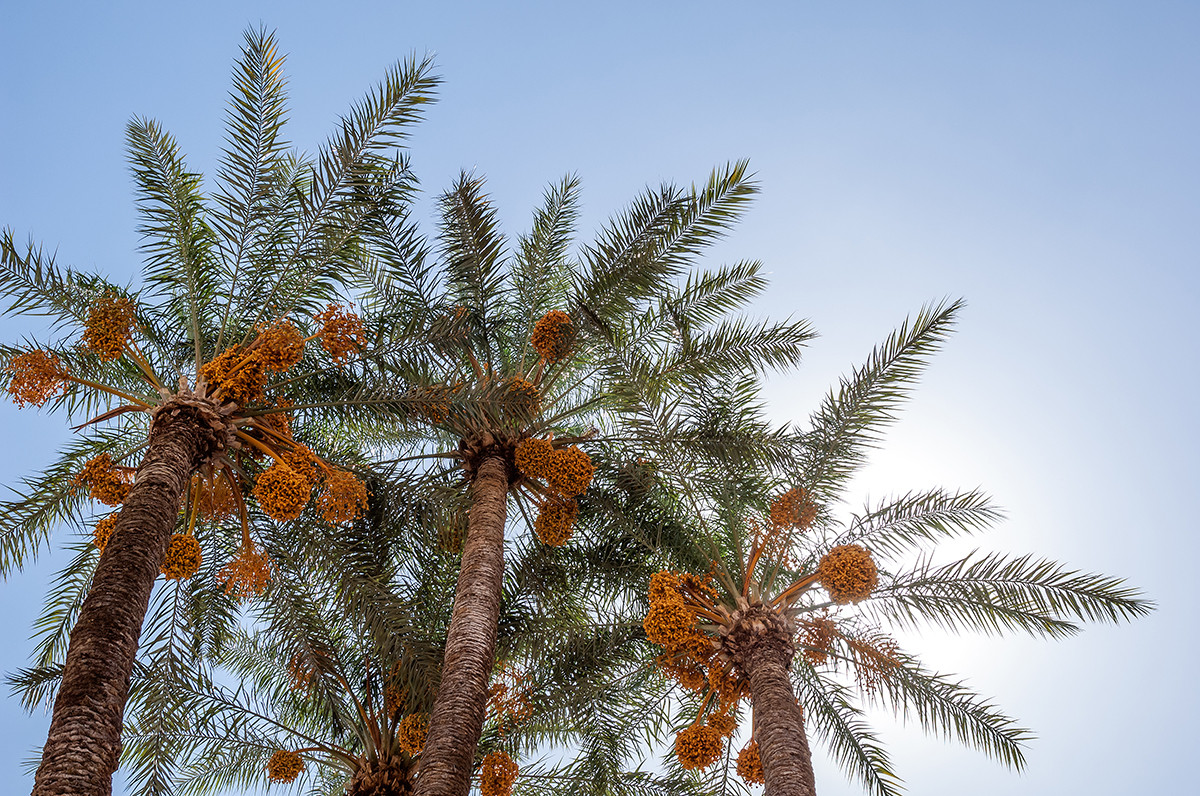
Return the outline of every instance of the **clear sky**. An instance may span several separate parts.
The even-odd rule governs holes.
[[[1025,774],[881,718],[900,774],[915,795],[1182,793],[1191,789],[1200,707],[1195,581],[1197,452],[1200,178],[1200,4],[1184,2],[843,2],[473,3],[351,2],[8,3],[0,52],[0,223],[57,249],[59,260],[131,280],[138,269],[134,209],[124,157],[124,125],[133,114],[155,117],[177,136],[194,169],[213,173],[231,67],[247,25],[274,27],[289,58],[292,141],[310,152],[392,61],[413,52],[436,52],[445,87],[412,143],[414,167],[430,193],[446,186],[461,167],[485,174],[508,231],[523,232],[544,185],[574,170],[584,184],[586,234],[649,183],[702,180],[713,165],[748,156],[764,190],[754,210],[713,259],[761,258],[772,271],[773,287],[756,312],[807,317],[821,333],[804,368],[769,384],[770,411],[780,420],[802,420],[828,385],[923,302],[962,295],[970,302],[961,324],[859,486],[857,499],[926,486],[985,487],[1008,512],[1009,520],[979,542],[988,549],[1037,553],[1128,578],[1161,604],[1158,613],[1129,627],[1095,627],[1065,643],[910,635],[903,640],[936,668],[961,674],[1038,733]],[[0,482],[10,485],[43,465],[67,434],[63,420],[2,404]],[[61,553],[0,584],[0,670],[24,665],[33,617]],[[0,699],[0,791],[21,793],[32,786],[18,763],[43,741],[47,719]],[[818,751],[817,774],[821,796],[861,793]],[[0,321],[0,335],[9,342],[36,329],[22,319]],[[60,545],[80,531],[62,528]]]

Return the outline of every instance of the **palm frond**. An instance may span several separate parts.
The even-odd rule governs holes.
[[[64,271],[55,264],[54,256],[31,242],[22,247],[17,246],[12,229],[6,228],[0,233],[0,293],[6,302],[0,312],[6,315],[22,314],[53,317],[57,324],[69,323],[81,327],[87,319],[92,290],[80,290],[84,281],[78,273],[70,269]]]
[[[89,589],[99,557],[97,549],[88,542],[78,542],[72,545],[75,556],[62,570],[57,573],[45,603],[33,626],[33,638],[37,641],[32,657],[35,667],[52,668],[65,659],[70,634]],[[33,708],[37,695],[31,692],[22,696],[27,709]]]
[[[879,796],[900,796],[902,780],[893,772],[890,758],[875,734],[867,724],[861,709],[853,704],[849,689],[802,663],[795,668],[795,682],[798,699],[805,709],[806,725],[811,727],[815,736],[822,739],[834,758],[845,771],[859,780],[870,792]]]
[[[207,220],[207,212],[200,189],[202,175],[188,171],[175,140],[153,120],[135,119],[127,126],[129,158],[136,186],[140,220],[139,231],[143,236],[142,250],[146,256],[145,278],[164,299],[165,325],[175,324],[189,331],[197,368],[201,361],[201,329],[212,326],[217,290],[216,270],[212,261],[215,236]]]
[[[499,230],[496,210],[484,192],[482,179],[463,172],[454,185],[440,197],[440,238],[443,252],[447,291],[452,301],[465,309],[469,323],[471,342],[477,354],[498,367],[492,339],[495,329],[505,326],[508,320],[500,315],[497,299],[502,297],[505,275],[502,266],[506,243]]]
[[[1023,769],[1025,764],[1025,748],[1034,737],[1028,730],[1017,726],[1014,720],[1000,711],[996,706],[958,681],[924,670],[914,660],[901,658],[896,665],[888,667],[879,679],[880,699],[890,704],[903,719],[914,718],[927,733],[958,741],[982,752],[1017,770]]]
[[[227,296],[216,347],[221,349],[225,328],[243,269],[249,267],[247,257],[263,227],[270,227],[274,196],[288,165],[284,153],[289,144],[281,136],[286,119],[286,82],[282,71],[285,58],[278,50],[274,34],[260,28],[246,30],[241,56],[236,65],[226,126],[226,143],[219,166],[212,224],[222,244]]]
[[[354,267],[362,257],[357,239],[379,208],[378,196],[381,192],[391,198],[393,189],[404,190],[411,178],[405,158],[387,156],[407,138],[410,127],[423,117],[425,106],[433,101],[439,80],[433,73],[433,59],[412,57],[391,67],[380,84],[341,119],[341,130],[320,151],[306,191],[299,199],[300,213],[292,238],[293,244],[271,276],[271,283],[260,309],[259,321],[283,316],[297,309],[302,299],[309,303],[322,292],[317,288],[341,269]]]
[[[768,321],[755,324],[738,319],[724,321],[713,328],[694,335],[688,335],[663,368],[664,373],[689,380],[746,374],[758,374],[770,369],[781,369],[797,366],[805,346],[815,335],[806,321],[778,323]]]
[[[1027,555],[1013,558],[995,553],[980,556],[975,553],[938,568],[926,561],[881,587],[866,605],[869,614],[900,627],[916,627],[926,622],[955,631],[966,629],[995,634],[1018,630],[1037,635],[1060,637],[1074,634],[1079,628],[1072,620],[1120,622],[1151,613],[1154,603],[1142,598],[1137,590],[1124,585],[1123,579],[1070,570],[1055,562]]]
[[[512,331],[515,339],[528,338],[536,322],[549,310],[565,308],[573,270],[567,259],[569,247],[574,237],[579,211],[579,178],[575,175],[569,175],[545,191],[542,207],[536,211],[532,230],[518,240],[512,268],[513,296],[519,297],[520,311],[511,313],[516,317],[522,317],[522,322]]]
[[[899,497],[881,500],[850,517],[845,530],[836,537],[832,545],[859,544],[868,547],[873,553],[892,557],[948,539],[971,534],[987,528],[1003,518],[1003,512],[993,505],[989,496],[977,490],[951,492],[939,488],[922,492],[911,491]]]
[[[71,483],[87,460],[104,451],[109,451],[117,462],[129,451],[128,440],[108,428],[83,438],[78,438],[69,443],[56,461],[43,470],[39,477],[23,479],[23,487],[14,497],[0,504],[0,575],[7,576],[14,568],[20,569],[27,559],[34,559],[42,545],[49,543],[50,533],[56,528],[76,520],[88,497]]]
[[[828,500],[836,498],[854,470],[864,462],[866,451],[878,443],[882,430],[895,419],[898,410],[928,361],[952,328],[955,316],[964,304],[962,300],[923,308],[912,321],[907,320],[881,345],[875,348],[866,363],[841,380],[838,389],[829,393],[811,418],[811,430],[806,434],[804,476],[799,482],[816,491]]]
[[[576,280],[573,302],[581,315],[603,334],[611,320],[668,283],[705,248],[720,239],[740,214],[758,189],[747,173],[748,162],[740,161],[713,172],[705,186],[685,193],[670,185],[647,191],[625,213],[613,218],[597,237],[595,243],[583,249],[583,270]]]
[[[753,299],[763,293],[768,283],[761,274],[762,262],[743,260],[733,264],[691,273],[683,287],[664,298],[659,314],[670,317],[676,327],[689,330],[704,327],[717,322],[725,315],[747,305]]]

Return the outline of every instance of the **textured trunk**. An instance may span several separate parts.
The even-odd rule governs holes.
[[[163,563],[184,489],[201,453],[203,433],[192,414],[156,422],[144,458],[118,518],[116,529],[97,567],[92,584],[71,634],[62,680],[53,709],[51,724],[33,789],[33,796],[108,796],[120,755],[123,718],[134,660],[153,585]]]
[[[503,578],[503,551],[509,467],[504,459],[494,456],[483,459],[476,471],[471,487],[468,531],[447,639],[440,687],[431,713],[428,735],[421,754],[415,796],[468,796],[475,753],[481,732],[493,662]]]
[[[378,759],[370,761],[360,757],[358,766],[346,788],[346,796],[408,796],[412,793],[411,774],[410,766],[401,763],[393,759]]]
[[[754,716],[755,733],[765,778],[765,796],[815,796],[815,784],[810,751],[805,732],[801,707],[797,704],[788,673],[789,654],[776,648],[782,645],[767,643],[756,646],[746,657],[745,668],[749,677]]]

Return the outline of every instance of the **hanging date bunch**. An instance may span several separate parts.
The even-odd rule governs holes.
[[[575,326],[569,314],[558,310],[548,312],[538,321],[531,336],[531,344],[546,363],[555,363],[567,357],[575,341],[576,333]]]
[[[493,676],[493,682],[488,692],[488,712],[495,720],[498,733],[502,738],[531,716],[533,712],[531,697],[531,683],[529,675],[509,663],[503,663],[498,665]]]
[[[523,486],[531,492],[538,510],[533,530],[541,542],[550,546],[561,546],[571,538],[578,513],[578,497],[585,493],[594,475],[594,467],[587,453],[577,445],[557,443],[553,438],[525,437],[515,446],[514,464],[524,479]]]
[[[519,769],[517,765],[506,752],[497,750],[492,752],[485,756],[480,767],[480,790],[481,796],[511,796],[513,786],[519,773]]]
[[[268,762],[267,766],[268,776],[271,782],[284,783],[292,783],[305,768],[301,755],[294,751],[281,749],[274,752]]]

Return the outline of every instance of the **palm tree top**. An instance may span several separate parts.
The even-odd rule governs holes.
[[[227,124],[227,143],[211,198],[200,193],[200,176],[188,169],[174,139],[152,120],[133,119],[128,126],[129,155],[137,187],[146,265],[141,289],[123,289],[98,276],[60,267],[37,246],[18,247],[10,230],[0,236],[0,283],[11,313],[50,315],[57,329],[82,332],[59,343],[0,348],[0,366],[9,376],[6,389],[18,405],[47,405],[89,418],[75,429],[115,422],[119,436],[93,433],[84,446],[92,456],[71,455],[64,465],[78,467],[72,483],[107,505],[128,482],[148,426],[159,416],[188,414],[209,431],[201,469],[187,495],[191,522],[215,489],[231,501],[243,528],[243,554],[229,574],[239,590],[247,588],[263,560],[250,539],[243,494],[250,493],[272,519],[291,520],[303,509],[314,486],[325,484],[316,508],[330,522],[346,522],[365,509],[366,487],[348,470],[333,466],[293,435],[293,425],[341,413],[381,411],[390,404],[342,375],[361,370],[376,346],[371,325],[352,309],[353,275],[363,256],[363,228],[383,201],[401,201],[414,183],[400,144],[436,91],[431,60],[410,59],[394,65],[378,88],[352,109],[336,133],[311,162],[290,151],[282,133],[287,114],[283,60],[272,34],[260,29],[247,31]],[[36,485],[35,492],[59,491],[60,498],[48,504],[35,497],[7,504],[15,523],[4,530],[0,567],[19,565],[37,537],[78,505],[73,492],[56,486],[57,473]]]
[[[926,730],[956,738],[1018,768],[1023,766],[1029,733],[985,699],[950,678],[925,669],[917,654],[902,649],[887,631],[927,625],[995,634],[1017,631],[1054,638],[1078,632],[1081,621],[1126,621],[1149,613],[1154,605],[1117,578],[1079,572],[1057,563],[1028,556],[977,553],[940,565],[932,558],[943,541],[985,530],[1004,516],[983,492],[935,489],[878,501],[844,521],[835,509],[847,481],[860,466],[949,327],[962,302],[927,308],[897,331],[827,397],[799,438],[798,469],[782,477],[769,471],[728,473],[713,491],[691,490],[675,509],[693,529],[691,542],[672,552],[674,565],[652,576],[647,587],[646,639],[663,650],[653,664],[681,689],[691,722],[677,737],[675,750],[681,767],[707,769],[721,760],[723,741],[735,732],[740,700],[748,695],[747,650],[773,644],[792,671],[793,685],[811,729],[822,736],[840,762],[877,794],[897,793],[900,785],[886,754],[865,723],[843,678],[849,674],[860,698],[915,717]],[[757,744],[743,749],[736,766],[752,784],[761,774]],[[727,776],[732,757],[713,776]]]

